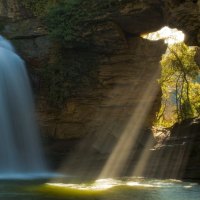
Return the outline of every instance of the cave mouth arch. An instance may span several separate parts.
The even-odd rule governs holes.
[[[200,86],[200,79],[199,81],[200,74],[199,67],[195,60],[196,52],[197,48],[193,46],[187,46],[184,42],[185,36],[183,32],[177,29],[171,29],[166,26],[161,29],[155,32],[142,35],[143,39],[154,40],[163,40],[167,44],[167,48],[165,53],[164,53],[160,62],[161,67],[161,71],[160,78],[158,82],[161,88],[162,93],[160,109],[156,114],[156,118],[154,122],[154,126],[158,127],[160,126],[165,127],[169,127],[173,126],[176,122],[180,122],[186,119],[197,117],[200,115],[199,109],[199,105],[200,99],[198,98],[199,94]]]
[[[164,40],[165,43],[169,45],[172,45],[176,43],[184,42],[185,38],[185,34],[181,31],[175,28],[173,28],[173,29],[166,26],[165,26],[160,29],[160,30],[146,34],[141,35],[142,38],[155,41],[156,40]]]

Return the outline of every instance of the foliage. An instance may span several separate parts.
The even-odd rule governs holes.
[[[97,1],[89,0],[62,0],[50,9],[46,17],[46,24],[48,28],[50,36],[55,39],[60,40],[64,42],[73,44],[73,46],[76,42],[80,43],[78,44],[83,43],[83,45],[90,45],[93,39],[92,34],[95,30],[97,24],[103,20],[104,20],[105,16],[107,21],[112,19],[109,16],[111,9],[113,13],[117,6],[119,6],[123,2],[129,2],[126,0],[95,0]]]
[[[200,112],[200,94],[199,90],[200,88],[200,84],[196,81],[199,74],[199,69],[194,60],[195,48],[188,47],[183,43],[178,43],[169,47],[167,53],[163,57],[161,63],[162,67],[162,71],[161,78],[158,82],[161,84],[162,92],[162,105],[158,114],[157,115],[157,124],[165,126],[169,126],[173,124],[177,121],[181,121],[188,118],[199,116]],[[173,107],[173,112],[169,111],[169,107]],[[170,116],[166,117],[167,115],[167,111]]]
[[[45,16],[43,15],[47,14],[48,10],[53,6],[60,2],[60,0],[36,0],[38,1],[34,0],[21,0],[21,4],[27,9],[31,11],[33,14],[34,15],[38,17],[39,16]]]
[[[123,2],[131,2],[131,0],[56,0],[23,0],[20,2],[36,16],[42,17],[48,29],[49,35],[55,44],[60,44],[58,49],[54,48],[49,63],[39,71],[42,82],[43,91],[47,97],[49,104],[57,108],[61,108],[63,106],[67,99],[71,97],[80,89],[97,82],[98,64],[99,56],[94,52],[97,48],[93,43],[93,34],[97,26],[96,25],[103,20],[104,16],[106,15],[106,20],[110,20],[109,16],[109,11],[114,9]]]
[[[63,105],[67,99],[71,97],[78,88],[84,87],[97,81],[98,65],[98,55],[92,50],[97,50],[93,43],[93,33],[96,26],[99,21],[98,17],[105,14],[104,10],[112,7],[120,2],[115,0],[99,0],[95,1],[89,0],[61,0],[49,9],[45,18],[45,22],[48,28],[50,37],[55,41],[61,44],[62,48],[53,57],[54,60],[41,71],[44,81],[44,83],[50,104],[56,107]]]
[[[45,93],[49,104],[58,109],[63,107],[67,99],[71,97],[81,89],[97,82],[98,64],[98,55],[93,50],[92,38],[88,38],[83,35],[83,28],[88,33],[88,25],[92,29],[93,26],[87,22],[88,19],[92,20],[93,18],[85,5],[87,3],[90,7],[91,1],[89,0],[40,0],[36,1],[32,0],[22,0],[22,4],[27,8],[31,10],[35,16],[42,17],[48,28],[49,34],[54,44],[58,46],[52,48],[50,61],[42,68],[40,68],[39,73],[40,78],[42,81],[42,93]]]
[[[82,0],[67,0],[69,1],[64,1],[59,4],[50,10],[46,18],[46,24],[47,24],[50,35],[52,38],[57,39],[64,42],[80,42],[82,37],[82,33],[79,28],[83,26],[82,22],[83,18],[87,15],[87,10],[81,10],[81,12],[77,12],[78,9]]]

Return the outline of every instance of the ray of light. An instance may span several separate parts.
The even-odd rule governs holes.
[[[135,143],[137,138],[149,112],[157,94],[159,89],[158,84],[155,83],[156,78],[160,77],[159,76],[159,69],[151,79],[150,79],[141,99],[141,100],[135,110],[127,126],[123,132],[116,145],[112,153],[99,176],[99,178],[111,177],[115,177],[120,175],[120,173],[128,159],[131,152],[131,150]]]
[[[160,77],[160,69],[155,73],[156,64],[155,67],[153,63],[154,58],[143,57],[143,53],[143,51],[138,55],[145,58],[141,61],[136,59],[137,63],[137,66],[127,63],[122,68],[120,63],[120,67],[114,63],[117,73],[110,77],[117,80],[111,81],[112,87],[108,84],[107,93],[103,93],[102,101],[98,104],[94,104],[95,109],[93,114],[94,120],[88,123],[94,123],[92,124],[86,124],[86,128],[89,126],[93,127],[93,132],[88,134],[73,150],[69,156],[65,157],[65,159],[58,170],[61,173],[68,174],[72,177],[69,180],[80,179],[85,181],[84,177],[98,177],[92,172],[101,174],[99,178],[117,176],[123,168],[125,168],[126,163],[129,159],[130,154],[134,155],[132,148],[140,136],[140,131],[145,122],[153,103],[159,89],[156,79]],[[141,49],[148,49],[149,44],[145,40]],[[52,179],[51,182],[65,182],[65,179]],[[108,78],[108,69],[100,75]],[[154,42],[150,42],[150,48]],[[108,157],[112,152],[112,157]],[[115,103],[114,107],[110,107]],[[137,152],[135,152],[135,153],[137,157]],[[107,158],[107,164],[105,162]]]
[[[105,110],[101,111],[94,115],[95,123],[98,121],[104,121],[101,127],[97,127],[97,131],[93,134],[88,134],[82,142],[76,147],[68,158],[63,162],[61,166],[58,170],[61,173],[72,175],[71,179],[78,177],[84,177],[88,177],[93,176],[93,169],[100,172],[106,159],[105,157],[113,148],[114,143],[120,136],[123,129],[129,121],[133,109],[132,102],[129,110],[130,116],[129,114],[127,118],[127,109],[121,109],[121,107],[119,111],[118,105],[126,105],[135,98],[137,98],[138,93],[137,95],[136,91],[141,88],[138,88],[138,84],[145,75],[145,71],[147,66],[143,65],[141,70],[134,75],[135,79],[131,82],[130,87],[123,87],[123,88],[119,85],[114,86],[112,90],[108,91],[110,96],[116,96],[116,94],[119,94],[118,101],[115,100],[116,108],[111,110],[106,106],[114,103],[108,99],[102,104],[105,105]],[[143,99],[142,104],[144,104],[149,101],[147,96],[146,99]],[[95,158],[103,157],[104,161],[101,164],[101,158],[99,160]],[[53,179],[52,182],[57,181],[61,181],[61,177],[57,179],[59,180]],[[123,124],[116,124],[117,121],[118,123],[121,119]],[[158,77],[157,75],[154,79],[155,83]],[[95,156],[97,152],[98,156]]]
[[[174,148],[170,148],[172,147],[166,145],[165,147],[162,147],[156,151],[149,151],[148,148],[145,148],[142,153],[140,159],[134,169],[133,174],[134,175],[141,175],[146,172],[148,176],[157,177],[181,177],[181,174],[187,162],[188,154],[187,152],[191,151],[186,147],[188,149],[186,150],[183,149],[186,148],[180,145]],[[141,36],[144,38],[150,40],[159,40],[163,39],[168,45],[174,45],[172,44],[183,42],[185,38],[185,36],[183,32],[176,29],[172,29],[166,26],[161,29],[155,32],[154,32],[147,34]],[[151,163],[151,166],[149,166],[149,163]],[[147,168],[151,168],[148,171]],[[168,148],[167,153],[166,152],[166,148],[167,150]],[[148,142],[147,145],[145,146],[148,146]]]
[[[116,130],[116,124],[111,123],[119,120],[118,119],[118,118],[123,116],[123,112],[122,108],[119,114],[119,111],[116,116],[113,110],[111,113],[109,109],[105,109],[105,112],[98,113],[98,116],[93,117],[100,121],[104,121],[106,122],[102,125],[104,126],[99,127],[98,131],[99,132],[94,135],[89,135],[75,148],[73,153],[64,162],[58,171],[62,173],[73,174],[77,177],[86,177],[93,176],[93,169],[98,170],[97,167],[101,168],[101,164],[98,164],[98,162],[102,162],[95,158],[96,154],[95,150],[96,151],[105,154],[112,149],[113,144],[114,140],[118,137],[117,133],[114,133],[113,130]],[[118,100],[118,102],[120,102],[127,101],[135,90],[137,84],[137,80],[133,85],[126,90],[125,89],[124,94],[121,94]],[[118,89],[120,88],[116,87],[110,92],[111,97],[113,93],[119,92]],[[107,116],[112,116],[111,120],[105,121],[104,119],[109,117]],[[137,77],[139,81],[141,77],[141,76],[138,75]],[[52,182],[56,181],[56,179],[52,179]],[[61,180],[60,176],[57,180]]]
[[[132,176],[139,177],[144,176],[144,173],[147,167],[148,167],[148,163],[150,156],[151,158],[152,151],[150,150],[152,147],[154,143],[154,141],[150,138],[149,137],[147,141],[145,145],[144,143],[144,148],[141,155],[140,154],[140,158],[139,160],[134,167],[134,169],[132,173]]]
[[[144,176],[146,176],[156,178],[173,178],[180,179],[184,177],[185,170],[188,162],[189,160],[189,156],[192,150],[192,146],[188,144],[184,144],[178,143],[180,144],[168,145],[166,144],[158,148],[156,149],[158,150],[152,151],[149,155],[149,157],[146,161],[142,167],[143,168]],[[142,156],[141,159],[143,159]]]
[[[150,168],[154,169],[153,172],[149,173],[148,176],[155,177],[172,177],[181,178],[188,160],[188,157],[191,150],[191,146],[185,146],[181,144],[179,145],[175,145],[174,147],[170,146],[167,146],[160,150],[160,153],[158,153],[153,157],[152,155],[155,151],[150,150],[153,144],[153,141],[149,139],[146,143],[145,147],[141,155],[139,160],[135,166],[132,175],[135,176],[145,176],[146,169]],[[149,162],[154,164],[154,166],[149,166]],[[168,148],[167,153],[164,149]],[[150,160],[154,158],[154,161]],[[159,152],[159,148],[157,151]],[[157,174],[155,173],[159,173],[159,175]]]

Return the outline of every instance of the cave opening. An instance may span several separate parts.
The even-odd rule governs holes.
[[[193,46],[187,46],[184,42],[185,36],[183,32],[177,29],[172,29],[166,26],[161,29],[155,32],[150,33],[141,36],[144,38],[150,40],[163,40],[167,45],[167,49],[160,62],[161,67],[161,71],[160,78],[158,81],[162,92],[161,103],[159,110],[156,114],[156,118],[153,125],[155,127],[164,127],[164,128],[173,126],[176,122],[180,122],[187,119],[192,118],[198,117],[200,114],[200,77],[200,73],[199,68],[195,61],[195,57],[197,48]]]

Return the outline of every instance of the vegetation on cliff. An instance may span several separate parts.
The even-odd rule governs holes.
[[[83,45],[90,45],[93,41],[93,34],[96,30],[96,25],[100,22],[107,20],[111,20],[111,11],[114,12],[117,7],[121,5],[122,2],[130,2],[127,0],[96,0],[95,2],[90,0],[59,0],[55,6],[51,7],[46,17],[46,22],[51,37],[55,39],[70,43],[72,45],[76,45],[76,43],[83,43]]]
[[[50,8],[54,6],[58,3],[59,3],[60,0],[36,0],[38,1],[32,0],[21,0],[22,7],[23,5],[27,10],[31,11],[33,15],[39,17],[44,16],[49,12]]]
[[[22,1],[23,5],[27,8],[32,11],[33,15],[41,17],[41,18],[46,25],[49,33],[49,35],[55,46],[51,50],[49,62],[39,69],[39,75],[42,81],[42,91],[47,97],[48,103],[52,106],[58,109],[62,108],[67,99],[71,97],[81,89],[90,85],[94,85],[98,82],[97,78],[99,61],[99,56],[97,48],[93,43],[93,22],[90,21],[97,12],[97,9],[93,12],[88,12],[86,5],[90,5],[91,1],[87,0],[50,0],[46,1],[42,0],[36,1],[29,0],[27,1]]]
[[[196,117],[200,115],[200,95],[199,72],[199,68],[195,62],[194,57],[196,52],[195,48],[186,46],[184,43],[178,43],[168,47],[168,51],[166,53],[163,57],[161,63],[162,67],[162,71],[161,78],[158,82],[161,84],[162,94],[162,104],[159,112],[157,115],[157,124],[165,126],[171,126],[176,122],[180,122],[186,119]]]
[[[93,38],[98,23],[101,23],[105,20],[111,20],[109,16],[111,10],[114,11],[116,7],[121,5],[122,2],[128,2],[131,0],[124,0],[120,1],[112,0],[99,0],[95,1],[87,0],[50,0],[46,1],[42,0],[36,2],[31,0],[24,2],[25,7],[30,7],[35,15],[43,16],[42,17],[47,27],[50,37],[58,48],[54,48],[54,51],[49,62],[40,72],[40,74],[43,80],[43,86],[48,97],[49,103],[57,108],[62,107],[68,98],[72,97],[79,89],[89,85],[95,85],[98,81],[98,67],[100,59],[100,55],[103,47],[96,45]]]

